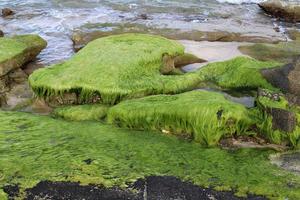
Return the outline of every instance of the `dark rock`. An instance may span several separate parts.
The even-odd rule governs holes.
[[[287,98],[282,94],[278,93],[267,90],[262,89],[258,89],[258,97],[256,101],[260,109],[268,115],[272,117],[272,129],[290,133],[291,132],[292,132],[296,129],[297,123],[297,117],[295,113],[287,107],[291,106],[290,105],[285,108],[285,106],[279,106],[281,100]],[[270,100],[270,105],[261,100],[262,97],[267,98]],[[277,103],[278,103],[277,106],[273,106]]]
[[[4,35],[4,33],[1,29],[0,31],[0,37],[3,37]]]
[[[14,11],[9,8],[6,8],[2,9],[2,16],[5,17],[10,16],[14,14]]]
[[[2,188],[4,192],[8,194],[8,199],[11,200],[15,199],[15,196],[16,198],[19,194],[19,186],[17,185],[7,185]]]
[[[213,190],[209,188],[205,188],[197,186],[189,182],[184,182],[175,177],[169,176],[151,176],[145,179],[140,179],[133,184],[127,189],[122,189],[114,187],[112,188],[108,188],[92,185],[83,186],[78,183],[66,182],[58,182],[42,181],[33,188],[26,190],[27,195],[26,200],[42,199],[61,200],[59,199],[74,200],[79,200],[83,199],[88,200],[94,200],[98,199],[105,200],[162,200],[178,199],[197,200],[209,200],[213,199],[232,200],[248,199],[251,200],[265,200],[266,198],[259,196],[255,196],[249,195],[248,198],[242,198],[234,196],[234,192],[222,192]],[[137,191],[133,193],[132,188]]]
[[[297,118],[295,114],[295,113],[292,112],[284,109],[276,108],[270,108],[269,107],[268,112],[272,117],[272,126],[274,130],[278,130],[290,133],[294,131],[297,125]]]
[[[282,66],[284,67],[270,69],[266,69],[261,71],[262,75],[275,87],[279,88],[285,93],[294,94],[292,95],[300,96],[300,57],[296,59],[293,63]]]
[[[295,1],[281,0],[268,0],[268,1],[260,3],[259,6],[267,13],[274,16],[286,20],[284,21],[295,22],[300,22],[300,3]]]
[[[139,19],[148,20],[149,18],[147,14],[140,14],[138,17]]]

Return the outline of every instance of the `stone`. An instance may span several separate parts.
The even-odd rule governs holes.
[[[5,17],[10,16],[14,14],[14,11],[9,8],[6,8],[2,9],[2,16]]]
[[[11,71],[15,69],[17,69],[21,67],[25,64],[35,59],[37,55],[41,52],[41,50],[45,48],[47,44],[46,41],[37,35],[20,35],[22,36],[17,36],[9,38],[8,37],[4,37],[0,38],[0,76],[3,76],[7,74]]]
[[[178,29],[164,28],[158,28],[148,27],[144,25],[138,24],[130,24],[111,24],[111,31],[93,31],[91,32],[87,30],[75,31],[72,36],[73,46],[76,52],[78,51],[90,42],[96,39],[103,37],[125,33],[147,33],[156,35],[160,35],[169,39],[178,40],[208,41],[215,42],[215,41],[226,42],[233,42],[231,41],[240,42],[252,42],[256,43],[260,42],[267,43],[276,43],[284,40],[283,38],[258,35],[253,35],[223,31],[207,31],[195,30],[183,31]]]
[[[290,133],[294,131],[297,125],[297,119],[295,113],[292,112],[284,109],[278,108],[270,108],[268,111],[268,112],[272,117],[272,125],[274,130],[278,130]]]
[[[4,33],[1,29],[0,31],[0,37],[3,37],[4,35]]]
[[[21,83],[25,82],[28,78],[28,76],[23,70],[19,68],[20,69],[17,69],[13,71],[9,72],[8,76],[10,80],[11,81],[15,83]]]
[[[281,89],[284,93],[294,94],[292,95],[300,96],[300,57],[298,57],[294,62],[283,66],[279,68],[274,68],[262,70],[261,72],[264,78],[274,86]]]
[[[259,6],[267,13],[275,17],[277,17],[286,21],[291,22],[300,22],[300,3],[295,1],[283,0],[268,0],[268,1],[260,3]]]

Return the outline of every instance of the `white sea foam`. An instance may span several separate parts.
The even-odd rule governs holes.
[[[250,3],[259,3],[267,0],[217,0],[218,2],[223,3],[230,3],[235,4]]]

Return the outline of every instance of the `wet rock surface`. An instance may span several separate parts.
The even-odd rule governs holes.
[[[12,9],[8,8],[4,8],[3,10],[2,8],[2,16],[5,17],[9,16],[14,15],[14,11]]]
[[[234,196],[233,192],[221,192],[210,189],[200,187],[188,182],[183,182],[177,178],[169,176],[150,176],[145,179],[141,179],[137,181],[127,189],[113,188],[106,188],[90,185],[86,186],[82,186],[78,183],[64,182],[54,182],[44,181],[39,183],[38,185],[31,189],[26,189],[27,196],[26,200],[41,199],[47,199],[51,200],[68,199],[78,200],[80,199],[93,200],[97,199],[106,200],[119,200],[123,199],[130,200],[168,200],[173,199],[200,200],[237,200],[241,199],[258,200],[266,199],[264,197],[248,195],[248,198],[241,198]],[[15,196],[15,192],[19,190],[8,190],[11,192],[10,196]],[[134,192],[130,189],[133,189],[137,192]]]
[[[300,22],[300,4],[298,1],[284,0],[269,0],[265,2],[259,4],[260,7],[269,14],[273,15],[274,16],[285,20],[291,22]]]
[[[292,153],[287,153],[272,155],[270,158],[272,163],[286,170],[300,174],[300,151]]]
[[[292,94],[298,96],[300,95],[300,84],[299,80],[300,74],[300,57],[298,57],[294,62],[283,66],[283,67],[271,69],[262,70],[262,75],[274,86],[281,89],[284,93],[287,93]]]
[[[267,110],[269,111],[268,112],[272,117],[273,129],[276,130],[278,130],[286,132],[293,132],[295,129],[297,125],[297,119],[295,113],[289,111],[284,109],[276,108],[271,108]]]
[[[124,33],[145,33],[163,36],[170,39],[179,40],[205,41],[216,42],[216,41],[223,42],[251,42],[258,43],[256,42],[275,43],[283,40],[283,38],[275,37],[271,37],[259,35],[255,35],[239,33],[224,31],[207,31],[193,30],[185,31],[178,29],[164,28],[148,27],[143,25],[137,24],[116,24],[111,27],[106,27],[113,30],[109,31],[103,31],[99,30],[93,31],[75,31],[71,37],[75,51],[77,51],[84,47],[85,45],[94,40],[102,37]]]
[[[271,105],[263,105],[264,103],[261,104],[260,99],[261,97],[269,99],[271,102],[275,102],[279,103],[281,100],[281,98],[285,98],[286,97],[282,94],[261,89],[258,90],[258,95],[257,102],[263,110],[265,112],[272,117],[272,126],[273,130],[277,130],[289,133],[293,132],[296,129],[297,125],[297,117],[295,112],[291,111],[287,108],[283,108],[275,107]]]

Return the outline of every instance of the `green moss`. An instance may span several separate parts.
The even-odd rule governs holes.
[[[257,98],[258,109],[261,111],[257,113],[258,118],[261,118],[257,121],[257,125],[261,132],[262,136],[269,140],[272,143],[279,144],[283,144],[281,143],[286,142],[288,143],[295,148],[297,148],[298,144],[300,144],[300,125],[299,120],[297,125],[294,131],[289,133],[282,131],[273,129],[273,120],[272,116],[267,113],[267,109],[277,108],[286,110],[295,113],[296,117],[299,119],[299,110],[295,107],[290,106],[288,101],[286,100],[284,96],[280,96],[280,97],[279,101],[276,101],[269,98],[261,96]]]
[[[10,38],[4,37],[0,38],[0,76],[2,76],[6,74],[13,69],[15,69],[22,66],[23,65],[27,62],[33,59],[39,54],[41,50],[45,48],[47,44],[45,40],[36,35],[20,35],[22,36],[17,36]]]
[[[143,132],[120,129],[97,122],[70,122],[22,113],[0,111],[0,167],[1,171],[0,188],[7,184],[19,184],[22,192],[26,188],[32,187],[42,180],[59,181],[79,181],[83,184],[103,184],[107,186],[123,186],[140,178],[151,175],[173,175],[185,180],[189,180],[198,185],[215,187],[219,189],[234,189],[239,195],[253,194],[264,195],[272,199],[300,199],[300,177],[281,170],[269,163],[268,156],[274,151],[264,151],[245,149],[233,151],[227,151],[214,148],[202,148],[194,143],[189,143],[170,136],[163,135],[153,132]],[[92,162],[89,166],[83,161],[90,158]]]
[[[196,73],[174,76],[164,76],[159,72],[163,67],[163,56],[166,55],[173,57],[184,54],[184,50],[183,46],[176,42],[157,36],[138,34],[122,34],[98,39],[90,43],[70,60],[64,63],[47,68],[37,70],[29,78],[30,83],[36,95],[41,97],[57,95],[69,92],[75,92],[79,94],[83,100],[87,100],[96,93],[100,96],[103,103],[109,104],[113,104],[123,99],[163,93],[177,93],[188,89],[196,85],[200,81]]]
[[[243,134],[249,127],[252,123],[248,115],[247,109],[243,106],[226,100],[222,94],[206,91],[194,91],[176,95],[162,95],[147,97],[140,99],[124,101],[110,109],[108,113],[108,122],[117,124],[125,127],[152,130],[155,129],[173,133],[182,137],[190,138],[205,145],[216,145],[223,135]]]
[[[274,89],[273,86],[264,79],[259,70],[266,68],[270,68],[278,66],[279,64],[275,62],[264,62],[258,61],[254,59],[245,57],[238,57],[231,60],[209,64],[201,69],[197,72],[202,76],[202,80],[204,81],[213,83],[223,88],[239,90],[237,89],[256,89],[260,87],[270,89]]]
[[[8,199],[8,197],[6,193],[1,189],[0,190],[0,199],[4,200]]]
[[[100,120],[106,117],[106,113],[107,113],[109,107],[105,105],[97,104],[93,105],[88,105],[70,106],[62,107],[55,109],[54,114],[55,115],[69,120],[76,121],[96,120]]]
[[[243,46],[239,47],[239,48],[241,52],[261,61],[277,61],[283,63],[290,63],[296,56],[300,54],[300,41],[293,41],[291,42],[283,42],[276,44],[258,44]]]

